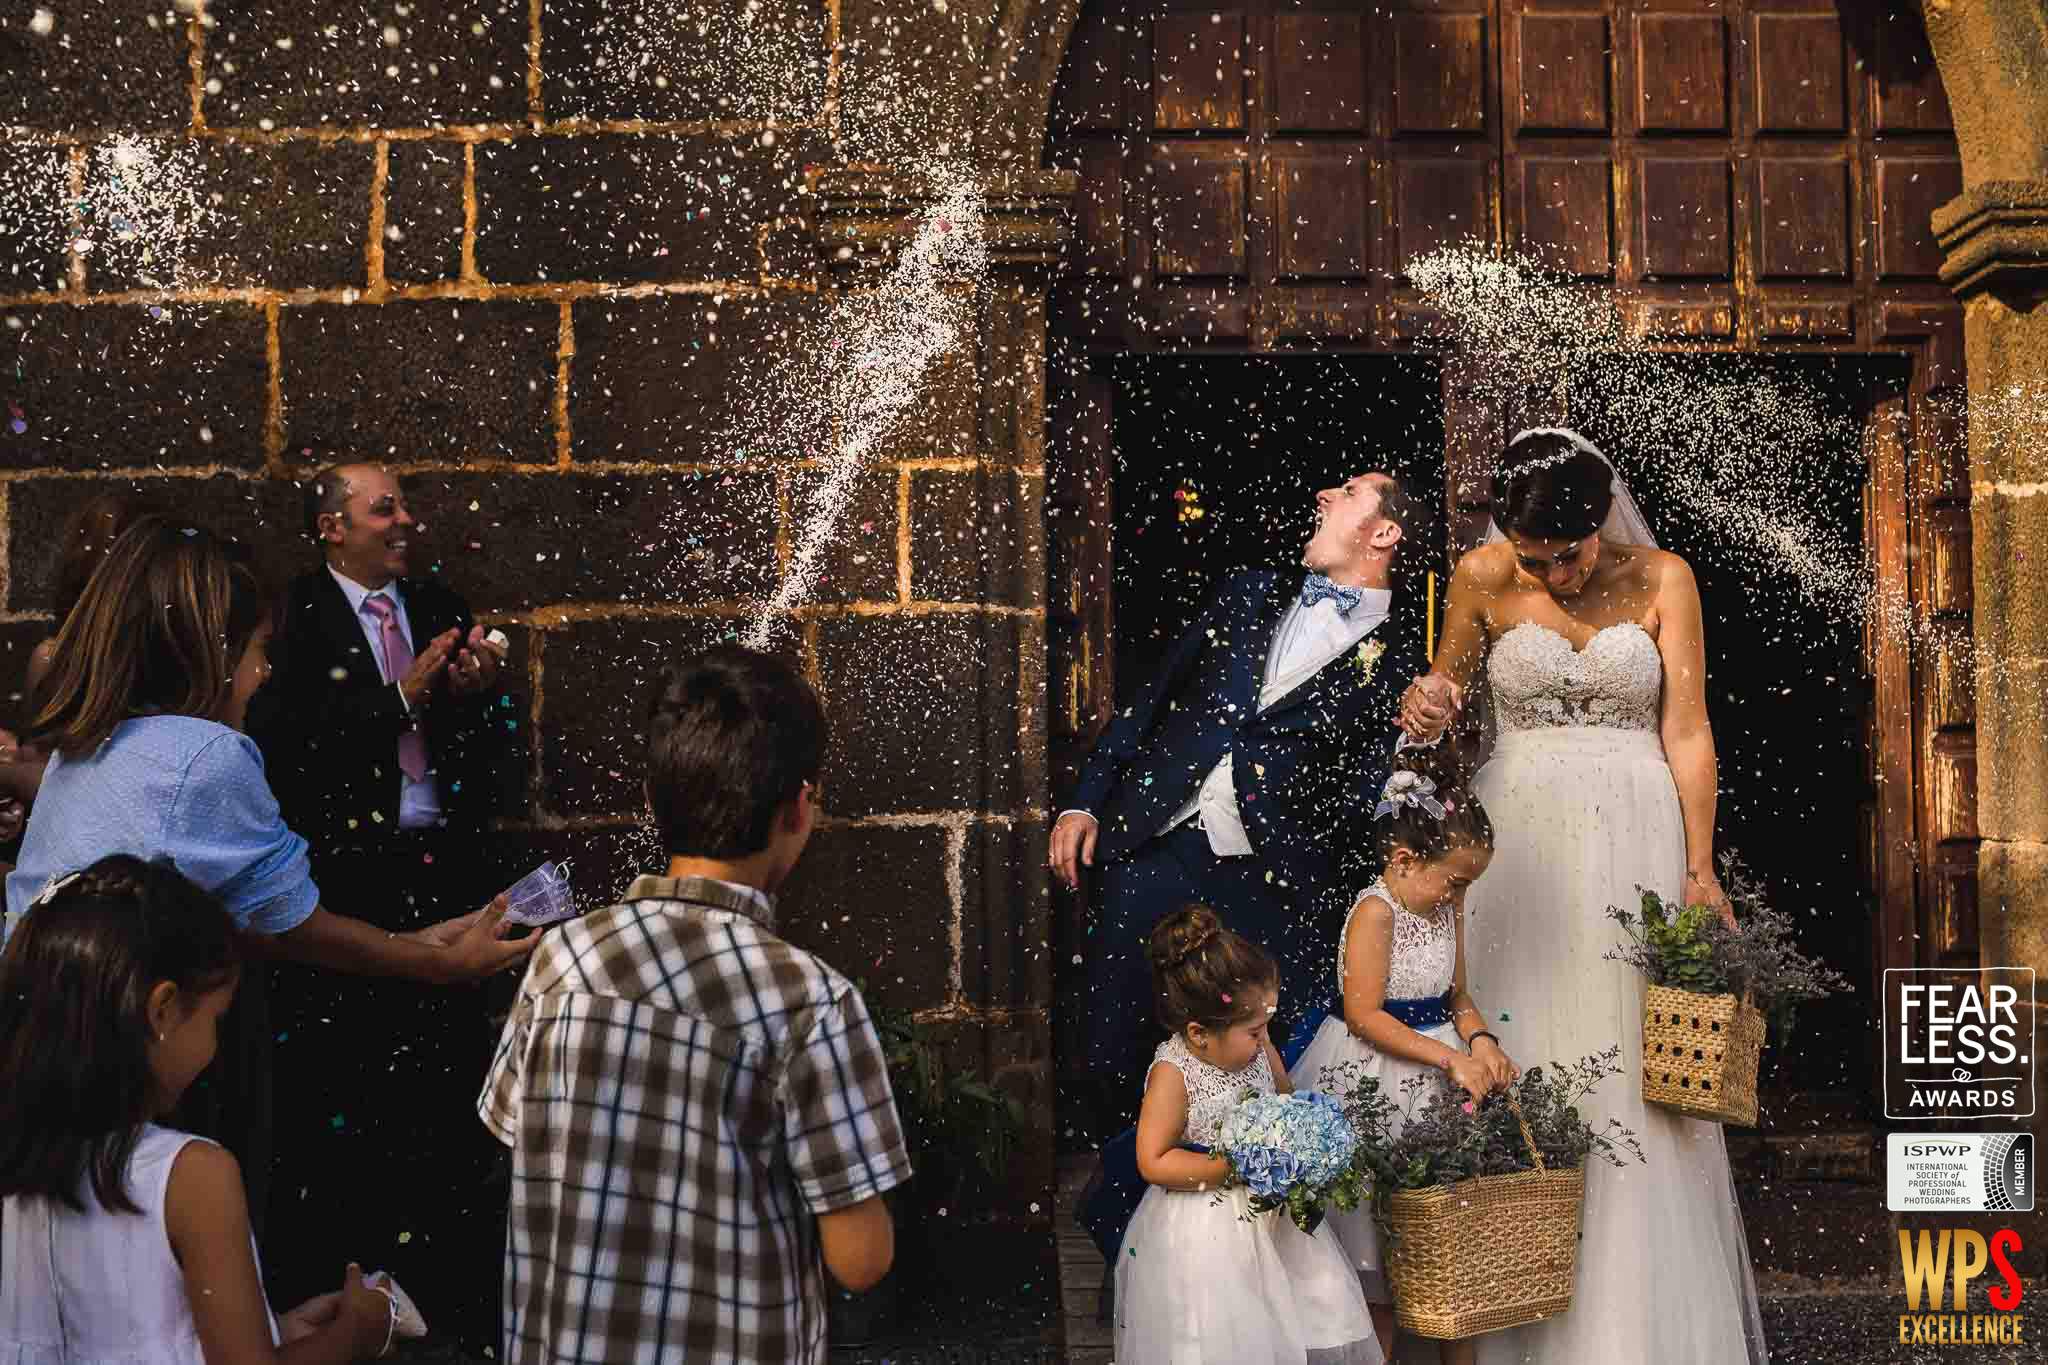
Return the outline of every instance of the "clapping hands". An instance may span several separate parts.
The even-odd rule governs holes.
[[[466,636],[454,627],[433,638],[417,656],[401,686],[409,706],[417,708],[431,700],[435,688],[445,674],[450,691],[456,696],[472,696],[491,687],[507,650],[500,636],[473,625]]]
[[[491,687],[506,650],[499,642],[503,637],[494,638],[480,626],[473,626],[461,648],[457,650],[449,664],[450,689],[457,695],[473,695]]]

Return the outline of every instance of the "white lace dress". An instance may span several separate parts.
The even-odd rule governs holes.
[[[1637,625],[1598,631],[1582,653],[1545,625],[1522,624],[1504,633],[1492,647],[1487,673],[1498,734],[1491,758],[1475,780],[1475,792],[1496,828],[1495,856],[1466,901],[1467,980],[1520,1067],[1568,1061],[1620,1044],[1625,1074],[1611,1079],[1580,1107],[1596,1125],[1616,1117],[1643,1141],[1646,1165],[1590,1163],[1575,1298],[1570,1311],[1548,1322],[1481,1336],[1478,1353],[1484,1365],[1531,1362],[1559,1365],[1738,1365],[1766,1358],[1754,1286],[1720,1126],[1643,1105],[1639,1079],[1643,984],[1633,969],[1603,956],[1623,938],[1607,907],[1634,903],[1640,887],[1670,898],[1682,894],[1686,847],[1677,790],[1657,731],[1663,666],[1655,641]]]
[[[1117,1260],[1115,1360],[1121,1365],[1382,1365],[1366,1304],[1326,1221],[1313,1236],[1302,1233],[1283,1212],[1251,1216],[1242,1186],[1225,1191],[1173,1191],[1149,1186],[1124,1235]],[[1248,1089],[1271,1094],[1276,1086],[1264,1053],[1244,1072],[1226,1072],[1193,1056],[1178,1033],[1157,1048],[1153,1065],[1165,1062],[1180,1070],[1189,1096],[1189,1117],[1183,1141],[1210,1147],[1217,1141],[1224,1119]]]
[[[1341,1098],[1361,1074],[1378,1078],[1383,1093],[1401,1109],[1390,1122],[1391,1131],[1397,1135],[1408,1117],[1443,1086],[1442,1074],[1433,1066],[1380,1052],[1350,1031],[1340,1009],[1345,981],[1345,949],[1359,905],[1376,898],[1393,908],[1393,941],[1384,996],[1388,1001],[1443,997],[1453,983],[1456,959],[1456,912],[1445,906],[1425,915],[1407,910],[1380,879],[1358,896],[1340,937],[1337,976],[1338,1009],[1326,1019],[1290,1074],[1297,1090],[1320,1090]],[[1359,1275],[1363,1291],[1371,1303],[1391,1303],[1377,1231],[1369,1209],[1330,1211],[1327,1221]],[[1463,1050],[1452,1021],[1418,1030],[1426,1038]],[[1412,1087],[1406,1083],[1417,1077],[1424,1078]]]

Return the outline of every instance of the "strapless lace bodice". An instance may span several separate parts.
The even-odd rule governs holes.
[[[1172,1063],[1182,1074],[1188,1096],[1188,1115],[1184,1141],[1213,1147],[1226,1117],[1240,1103],[1246,1089],[1267,1095],[1275,1091],[1275,1080],[1263,1049],[1248,1068],[1237,1072],[1225,1071],[1199,1058],[1187,1047],[1183,1034],[1177,1032],[1156,1049],[1154,1061]]]
[[[1340,998],[1345,984],[1345,949],[1358,906],[1370,896],[1386,901],[1393,911],[1393,935],[1384,996],[1388,999],[1436,998],[1444,994],[1453,984],[1456,960],[1456,915],[1448,906],[1426,915],[1409,912],[1380,879],[1360,893],[1347,920],[1340,943],[1337,977]]]
[[[1568,639],[1550,627],[1526,622],[1510,628],[1493,645],[1487,668],[1494,715],[1502,732],[1560,727],[1594,727],[1648,731],[1656,729],[1662,685],[1662,658],[1653,638],[1638,625],[1628,624],[1601,629],[1582,651],[1574,651]]]

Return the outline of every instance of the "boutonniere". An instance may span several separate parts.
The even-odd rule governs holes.
[[[1384,641],[1376,639],[1369,639],[1359,645],[1353,656],[1353,662],[1359,674],[1360,685],[1369,685],[1372,681],[1378,665],[1386,647]]]

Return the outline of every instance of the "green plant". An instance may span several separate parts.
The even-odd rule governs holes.
[[[952,1203],[965,1188],[971,1171],[978,1168],[990,1180],[1001,1179],[1027,1119],[1022,1104],[982,1077],[956,1065],[952,1047],[958,1028],[951,1020],[922,1018],[907,1010],[877,1008],[875,1018],[913,1165],[925,1173],[943,1172],[933,1196]]]
[[[1654,984],[1705,994],[1720,994],[1727,989],[1724,963],[1718,960],[1708,934],[1708,924],[1721,925],[1717,914],[1704,904],[1678,908],[1666,904],[1654,891],[1642,890],[1639,914],[1611,907],[1608,913],[1629,933],[1634,946],[1610,952],[1605,956],[1634,965]]]
[[[1748,993],[1756,1005],[1768,1013],[1781,1040],[1789,1031],[1793,1004],[1853,989],[1845,977],[1798,950],[1793,917],[1765,903],[1762,887],[1733,852],[1721,858],[1721,878],[1738,922],[1733,931],[1707,906],[1676,907],[1649,891],[1642,891],[1640,913],[1612,907],[1607,911],[1629,934],[1632,943],[1605,955],[1636,967],[1653,983],[1705,994]]]
[[[1447,1185],[1478,1176],[1508,1174],[1535,1169],[1520,1127],[1503,1094],[1497,1093],[1476,1104],[1432,1074],[1416,1076],[1402,1084],[1404,1100],[1411,1102],[1417,1090],[1434,1089],[1396,1133],[1394,1119],[1403,1107],[1385,1095],[1376,1077],[1354,1075],[1345,1100],[1346,1114],[1360,1140],[1353,1162],[1371,1186],[1375,1218],[1385,1235],[1391,1236],[1391,1197],[1397,1191]],[[1629,1154],[1641,1163],[1643,1152],[1635,1134],[1612,1117],[1596,1130],[1578,1107],[1604,1080],[1621,1074],[1618,1045],[1574,1063],[1529,1068],[1504,1092],[1515,1099],[1548,1169],[1577,1169],[1595,1157],[1621,1167]]]

